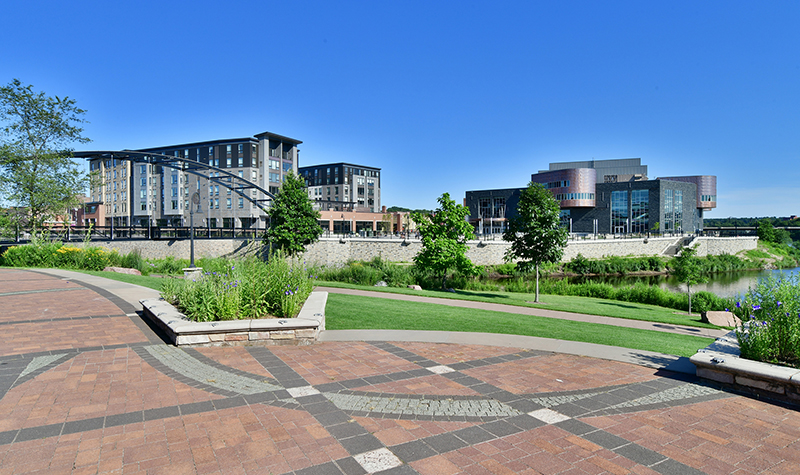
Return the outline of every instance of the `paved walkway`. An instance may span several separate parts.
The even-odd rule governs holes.
[[[136,314],[136,300],[153,294],[152,290],[65,271],[0,270],[0,451],[0,473],[130,473],[413,474],[597,474],[800,473],[800,414],[794,409],[733,394],[699,383],[692,375],[621,362],[527,347],[479,344],[389,340],[381,336],[405,336],[374,331],[368,341],[358,341],[354,333],[327,332],[323,342],[305,347],[240,347],[178,349],[167,344]],[[435,332],[408,338],[433,340]]]

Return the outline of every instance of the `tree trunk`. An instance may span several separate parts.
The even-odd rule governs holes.
[[[536,263],[535,268],[536,273],[535,294],[535,298],[534,302],[537,303],[539,302],[539,265],[540,264]]]
[[[687,286],[689,305],[689,315],[691,315],[691,288],[689,284],[687,282]]]
[[[446,290],[446,277],[447,273],[445,272],[442,277],[442,285],[441,289],[442,291]]]

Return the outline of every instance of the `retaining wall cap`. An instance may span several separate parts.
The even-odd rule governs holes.
[[[276,318],[249,320],[251,331],[279,330],[292,330],[302,328],[316,328],[319,324],[320,321],[297,317],[299,318],[294,318],[274,319]]]
[[[699,352],[691,357],[690,361],[698,367],[712,368],[719,371],[752,377],[762,380],[769,380],[800,385],[800,370],[792,368],[744,359],[728,354],[709,352]]]

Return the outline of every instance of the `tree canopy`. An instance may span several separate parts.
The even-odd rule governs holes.
[[[465,206],[456,204],[447,192],[437,199],[440,205],[431,215],[416,212],[412,213],[412,218],[417,224],[417,229],[421,236],[423,249],[414,257],[415,264],[421,268],[430,271],[441,279],[443,290],[446,286],[447,273],[452,269],[467,275],[474,275],[478,270],[466,256],[467,247],[466,241],[473,236],[473,229],[466,219],[470,210]]]
[[[68,98],[50,97],[15,79],[7,85],[0,88],[0,123],[0,189],[11,204],[25,209],[23,225],[38,229],[47,220],[65,214],[66,210],[81,203],[78,197],[85,189],[88,179],[72,159],[70,146],[75,143],[86,143],[91,141],[82,135],[85,111],[77,107],[75,101]]]
[[[313,209],[312,203],[308,196],[304,179],[290,171],[285,177],[284,181],[268,212],[270,220],[269,226],[266,232],[266,237],[274,249],[279,249],[291,256],[303,253],[305,249],[305,245],[318,240],[323,231],[318,222],[321,213]]]
[[[549,262],[558,262],[562,257],[568,234],[567,230],[561,226],[560,217],[560,207],[553,195],[540,184],[531,182],[528,187],[521,192],[516,215],[509,219],[508,226],[502,237],[511,244],[505,255],[506,261],[518,260],[517,266],[525,272],[535,268],[536,278],[535,302],[539,302],[539,268],[542,263]]]

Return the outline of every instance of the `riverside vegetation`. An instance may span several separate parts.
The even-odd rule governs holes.
[[[153,274],[169,275],[182,273],[182,269],[189,266],[188,260],[171,258],[155,260],[144,259],[137,253],[123,255],[97,247],[75,248],[60,243],[41,240],[22,246],[13,246],[0,256],[0,265],[27,267],[56,267],[80,270],[101,270],[108,265],[139,269],[144,275]],[[342,266],[297,270],[297,274],[315,274],[319,280],[373,286],[381,280],[393,288],[414,285],[432,289],[441,287],[441,277],[414,265],[397,264],[377,258],[370,261],[352,261]],[[541,283],[541,292],[545,294],[597,298],[647,304],[687,311],[690,303],[686,294],[667,291],[658,287],[641,284],[616,287],[605,283],[570,283],[562,279],[548,278]],[[612,257],[604,259],[587,259],[580,255],[569,262],[542,266],[543,273],[550,276],[572,274],[581,275],[604,274],[662,273],[669,271],[669,260],[658,257]],[[535,285],[530,274],[519,271],[512,262],[498,266],[484,266],[479,268],[479,275],[475,276],[453,272],[447,275],[446,284],[452,288],[475,291],[498,291],[532,293]],[[767,261],[774,263],[788,262],[793,252],[773,243],[759,243],[759,249],[750,251],[743,257],[729,255],[709,256],[699,259],[704,273],[708,273],[760,268]],[[252,301],[251,297],[240,297],[227,297],[213,304],[208,298],[185,299],[188,307],[207,308],[201,319],[216,318],[235,318],[229,309],[233,302]],[[200,294],[210,293],[212,285],[224,290],[226,283],[245,279],[237,278],[224,281],[218,276],[231,273],[225,270],[236,265],[225,259],[199,259],[196,264],[212,274],[207,287],[195,286]],[[696,312],[733,308],[733,300],[720,298],[709,292],[698,292],[693,295],[692,306]],[[267,313],[284,317],[292,312],[277,310],[274,298]],[[294,291],[293,284],[299,293],[302,287],[296,282],[287,280],[280,285],[287,286],[281,292]],[[261,314],[249,309],[238,313],[245,315]],[[784,259],[775,259],[782,251]]]

